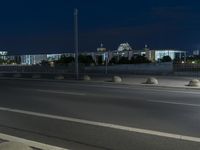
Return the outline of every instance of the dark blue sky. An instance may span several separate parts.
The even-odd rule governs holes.
[[[118,1],[114,0],[34,0],[7,0],[3,1],[0,1],[0,50],[7,50],[11,53],[39,53],[66,52],[73,51],[73,10],[75,7],[79,8],[80,14],[80,49],[83,51],[95,51],[101,42],[109,49],[116,49],[121,42],[129,42],[134,49],[143,48],[146,43],[152,48],[173,48],[190,50],[193,49],[200,49],[200,1],[196,0],[122,0]]]

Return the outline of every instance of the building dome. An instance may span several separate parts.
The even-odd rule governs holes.
[[[123,44],[119,44],[121,45],[119,46],[117,51],[121,52],[124,51],[128,50],[132,50],[132,49],[129,43],[121,43]]]

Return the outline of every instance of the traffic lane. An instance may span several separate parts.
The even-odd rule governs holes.
[[[191,103],[200,104],[200,95],[199,90],[185,89],[177,89],[175,90],[174,88],[168,89],[170,88],[164,89],[159,89],[159,87],[149,88],[151,87],[137,86],[127,86],[123,85],[107,84],[97,84],[91,83],[85,84],[82,82],[67,83],[57,82],[52,81],[52,82],[41,81],[11,80],[12,81],[8,80],[4,81],[1,81],[4,86],[2,86],[2,88],[6,88],[5,87],[9,89],[11,87],[15,88],[32,89],[45,90],[60,91],[77,92],[91,94],[97,94],[98,96],[105,95],[109,96],[113,96],[113,94],[119,97],[125,97],[129,98],[134,97],[140,98],[139,97],[148,99],[156,101],[162,101],[184,103]]]
[[[72,122],[57,120],[50,119],[31,116],[26,115],[0,111],[0,129],[5,128],[0,132],[6,132],[6,134],[9,129],[21,131],[27,133],[25,138],[23,134],[23,138],[31,140],[38,140],[37,136],[33,137],[28,135],[29,133],[37,135],[41,135],[52,138],[70,142],[73,143],[70,147],[66,146],[68,148],[73,148],[76,144],[80,144],[95,148],[111,150],[121,150],[123,149],[128,150],[137,149],[141,149],[156,150],[154,149],[171,150],[196,150],[200,148],[200,143],[196,142],[191,142],[180,140],[149,135],[125,131],[114,129],[102,127],[83,124],[76,123]],[[44,139],[43,139],[45,143],[52,144],[58,146],[65,146],[60,143],[50,143]],[[22,136],[20,131],[17,136]],[[82,148],[79,149],[83,150]],[[4,130],[7,129],[7,131]]]
[[[200,130],[199,126],[200,122],[199,116],[200,111],[199,107],[195,107],[169,104],[161,103],[155,103],[137,100],[136,101],[131,99],[111,97],[107,98],[106,96],[102,98],[87,95],[85,96],[80,96],[60,94],[41,92],[30,91],[26,92],[20,89],[17,90],[9,91],[12,95],[5,92],[1,94],[2,99],[4,99],[0,101],[0,107],[5,107],[26,110],[37,112],[52,114],[71,117],[89,120],[112,123],[128,126],[161,131],[194,136],[200,136]]]
[[[123,87],[115,88],[119,86],[115,86],[117,85],[109,86],[102,86],[96,85],[72,84],[73,85],[65,84],[59,84],[59,86],[55,86],[59,83],[52,84],[54,85],[49,84],[40,86],[37,83],[37,87],[33,87],[29,86],[32,84],[26,84],[27,82],[25,81],[26,86],[25,87],[21,87],[17,84],[13,84],[13,86],[6,87],[6,89],[3,85],[1,91],[6,90],[10,90],[11,88],[25,90],[36,90],[39,92],[50,92],[58,94],[59,93],[72,93],[78,94],[79,92],[82,96],[83,93],[89,95],[97,96],[99,97],[104,96],[111,97],[115,96],[121,98],[131,98],[134,100],[145,100],[151,102],[156,102],[161,103],[159,102],[167,103],[165,104],[171,103],[179,105],[183,105],[186,104],[196,106],[196,104],[200,105],[200,95],[199,91],[194,90],[187,91],[189,90],[177,90],[175,91],[174,89],[168,90],[170,89],[164,89],[160,90],[157,88],[151,88],[137,87],[125,88]]]
[[[65,88],[63,89],[68,89],[73,88],[79,90],[83,90],[84,87],[93,89],[94,88],[110,89],[109,88],[116,90],[114,89],[120,89],[120,88],[128,90],[132,90],[132,89],[137,91],[137,89],[141,89],[156,91],[175,92],[187,93],[188,92],[199,92],[199,90],[194,88],[185,88],[187,89],[181,88],[162,88],[158,86],[139,85],[134,85],[118,84],[106,82],[94,82],[76,81],[69,81],[61,80],[63,81],[55,80],[47,80],[49,81],[43,80],[32,80],[14,79],[3,79],[5,80],[0,79],[0,84],[8,87],[16,86],[19,87],[32,87],[36,88],[38,87],[55,88],[59,90]]]

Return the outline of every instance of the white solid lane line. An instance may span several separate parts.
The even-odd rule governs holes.
[[[59,147],[46,144],[38,142],[25,139],[9,135],[1,133],[0,134],[0,139],[7,141],[16,142],[22,143],[30,147],[31,147],[43,150],[70,150],[68,149],[67,149]]]
[[[149,135],[162,137],[167,138],[175,139],[179,140],[183,140],[187,141],[196,142],[200,143],[200,139],[199,137],[195,137],[183,135],[176,134],[164,132],[157,131],[145,129],[136,128],[124,126],[107,123],[105,123],[93,121],[86,120],[73,118],[60,116],[53,115],[40,113],[27,111],[14,109],[2,107],[0,107],[0,111],[4,111],[16,113],[28,115],[34,116],[51,119],[66,121],[71,122],[82,124],[95,126],[109,128],[113,129],[126,131],[136,133],[145,134]]]

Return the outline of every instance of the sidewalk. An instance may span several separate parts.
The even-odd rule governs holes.
[[[200,89],[200,87],[194,87],[188,86],[189,82],[194,79],[199,79],[200,81],[200,78],[193,77],[177,76],[167,76],[141,75],[119,75],[122,79],[122,83],[119,84],[136,85],[151,86],[164,87],[168,87],[173,88],[171,87],[178,88],[185,88]],[[28,77],[24,77],[22,76],[18,77],[12,76],[8,76],[10,77],[0,77],[0,79],[11,79],[32,80],[42,80],[51,81],[55,80],[59,81],[78,81],[74,79],[76,78],[71,78],[64,76],[60,76],[63,78],[57,78],[56,76],[51,78],[45,77],[34,78]],[[97,74],[96,75],[92,74],[94,75],[89,75],[91,78],[91,82],[111,83],[113,75]],[[159,83],[158,85],[150,85],[144,84],[149,77],[153,77],[157,79]],[[83,79],[83,74],[81,78],[80,76],[80,79]]]

